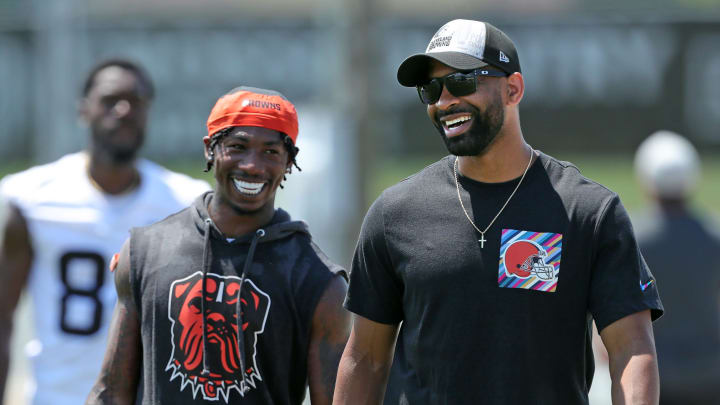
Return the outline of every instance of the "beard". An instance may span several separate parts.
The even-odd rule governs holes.
[[[145,134],[143,129],[138,127],[128,127],[123,129],[132,134],[120,134],[113,130],[94,129],[92,134],[93,148],[100,153],[111,163],[117,165],[127,164],[135,160],[144,141]]]
[[[483,154],[496,138],[502,127],[504,120],[504,112],[502,100],[499,94],[495,94],[492,100],[482,112],[476,107],[468,104],[464,107],[455,108],[442,112],[436,113],[433,124],[440,134],[449,152],[456,156],[478,156]],[[472,114],[472,124],[465,133],[449,138],[445,134],[445,132],[440,120],[444,116],[463,112]]]

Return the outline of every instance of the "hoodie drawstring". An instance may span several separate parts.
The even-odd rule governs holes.
[[[212,252],[210,243],[211,223],[212,222],[209,218],[205,220],[204,249],[203,248],[202,288],[201,312],[202,322],[202,328],[203,364],[202,376],[208,376],[210,373],[207,360],[208,348],[207,327],[205,307],[205,303],[207,296],[206,281],[207,283],[207,274],[212,262]]]
[[[244,281],[250,270],[257,244],[260,238],[265,237],[265,231],[262,229],[258,229],[255,234],[251,242],[247,257],[243,267],[239,283],[238,298],[236,305],[237,337],[238,350],[243,386],[246,379],[246,369],[244,339],[243,322],[241,302],[241,294]]]
[[[202,334],[203,366],[202,375],[207,377],[210,373],[207,360],[208,354],[207,321],[206,317],[205,302],[207,298],[207,275],[210,269],[212,263],[211,234],[211,226],[212,222],[209,218],[205,220],[205,227],[203,257],[202,299],[201,302]],[[238,356],[239,356],[242,381],[244,383],[246,379],[245,354],[242,311],[241,300],[241,294],[244,281],[250,270],[257,244],[260,238],[265,237],[265,231],[259,228],[254,234],[240,278],[236,308]]]

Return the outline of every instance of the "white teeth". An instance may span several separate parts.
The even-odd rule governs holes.
[[[451,125],[462,123],[466,121],[468,121],[472,118],[469,116],[464,116],[450,120],[443,121],[447,127],[453,126]]]
[[[233,179],[234,184],[237,190],[241,192],[241,193],[253,195],[258,194],[262,189],[265,183],[252,183],[241,181],[242,180]]]

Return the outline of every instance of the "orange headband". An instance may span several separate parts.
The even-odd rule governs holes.
[[[228,127],[247,126],[263,127],[284,133],[295,143],[298,135],[298,124],[297,113],[293,104],[278,92],[246,87],[241,87],[236,91],[226,94],[218,100],[211,112],[207,121],[208,136],[211,136],[217,132]]]

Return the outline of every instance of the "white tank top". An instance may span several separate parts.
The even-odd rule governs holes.
[[[100,191],[89,181],[86,170],[88,157],[83,151],[65,156],[54,162],[5,177],[0,183],[0,194],[20,208],[28,223],[34,255],[28,286],[31,295],[36,338],[29,349],[37,385],[34,404],[78,405],[84,402],[99,373],[106,346],[108,329],[116,299],[113,278],[108,268],[112,255],[118,252],[132,227],[148,225],[184,208],[210,187],[206,182],[173,172],[147,160],[138,160],[141,183],[135,191],[121,196],[111,196]]]

